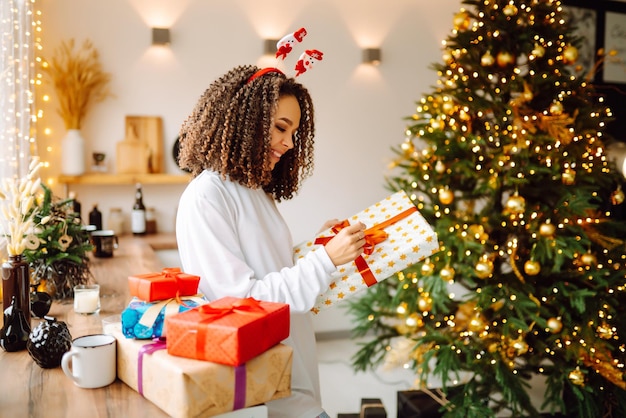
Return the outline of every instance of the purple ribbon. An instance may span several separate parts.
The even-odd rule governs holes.
[[[155,338],[153,343],[147,344],[142,346],[139,351],[138,358],[138,390],[139,394],[143,396],[143,358],[145,354],[150,354],[154,352],[159,350],[166,349],[166,340],[163,338]]]
[[[245,364],[235,367],[235,393],[233,406],[233,410],[241,409],[245,407],[246,391],[246,371]]]

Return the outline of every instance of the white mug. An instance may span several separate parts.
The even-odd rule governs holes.
[[[73,340],[71,349],[63,355],[61,365],[64,372],[67,376],[73,380],[76,385],[82,388],[97,388],[106,386],[112,383],[116,378],[116,340],[114,336],[106,334],[95,334],[79,337]]]

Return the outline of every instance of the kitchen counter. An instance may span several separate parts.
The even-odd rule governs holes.
[[[0,349],[0,415],[8,417],[54,418],[59,417],[148,417],[152,418],[167,417],[165,413],[118,379],[107,387],[96,389],[83,389],[78,387],[65,375],[60,367],[53,369],[41,369],[32,359],[26,350],[15,352],[6,352]],[[67,323],[73,338],[85,335],[102,332],[102,319],[122,312],[130,300],[127,281],[129,275],[160,271],[164,267],[154,251],[176,248],[175,236],[171,234],[156,234],[139,238],[129,235],[119,237],[119,247],[112,258],[92,258],[91,270],[96,280],[101,286],[101,309],[98,314],[90,315],[74,314],[72,300],[54,302],[48,315]],[[36,326],[42,319],[32,318],[32,327]]]

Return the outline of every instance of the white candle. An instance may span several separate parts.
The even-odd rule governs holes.
[[[86,286],[80,285],[82,286],[76,286],[74,292],[74,311],[77,313],[87,314],[96,313],[100,309],[99,292],[99,285]]]

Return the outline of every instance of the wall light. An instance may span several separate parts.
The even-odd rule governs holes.
[[[273,39],[266,39],[264,40],[263,49],[263,54],[266,55],[275,55],[275,54],[277,50],[277,44],[279,40]]]
[[[381,49],[379,48],[365,48],[364,50],[363,48],[362,58],[362,62],[368,64],[375,65],[379,65],[381,62]]]
[[[170,38],[170,32],[169,28],[160,28],[152,27],[152,45],[169,45],[171,41]]]

